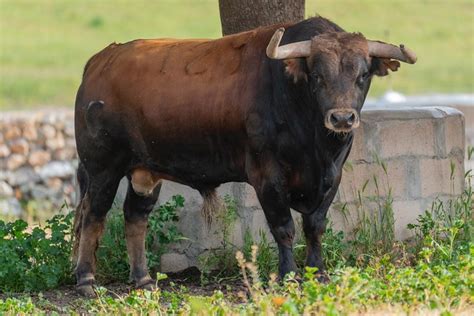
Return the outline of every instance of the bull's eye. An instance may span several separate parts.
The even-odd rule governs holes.
[[[314,73],[313,72],[311,76],[316,84],[319,85],[322,83],[322,79],[321,76],[317,75],[319,74]]]
[[[369,79],[370,75],[369,71],[365,72],[357,78],[357,83],[358,85],[362,85]]]

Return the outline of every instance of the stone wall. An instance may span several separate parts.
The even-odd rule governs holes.
[[[0,215],[9,216],[25,216],[23,208],[27,208],[29,201],[34,201],[35,207],[40,210],[48,208],[56,210],[65,203],[72,204],[75,200],[75,189],[74,184],[75,170],[77,163],[74,135],[73,112],[65,110],[54,110],[56,111],[28,112],[12,112],[2,113],[0,120]]]
[[[405,108],[396,105],[382,108],[368,107],[363,111],[361,127],[356,130],[355,141],[351,154],[345,168],[340,188],[329,214],[335,228],[345,230],[349,235],[357,223],[362,212],[374,218],[380,210],[380,204],[389,199],[393,199],[396,237],[400,239],[410,237],[405,225],[412,221],[428,207],[436,197],[447,198],[460,193],[464,184],[464,146],[465,140],[464,117],[458,110],[446,107]],[[20,201],[49,198],[55,206],[74,201],[74,170],[77,165],[73,134],[73,114],[69,111],[54,111],[41,114],[21,113],[10,113],[0,118],[0,212],[11,211],[14,204],[16,212],[20,212]],[[211,251],[222,246],[222,221],[217,217],[209,229],[205,224],[200,212],[202,199],[197,191],[175,183],[165,182],[160,197],[160,203],[169,200],[173,194],[182,194],[186,200],[184,209],[180,211],[179,229],[187,239],[175,245],[162,258],[162,268],[164,272],[181,270],[190,266],[199,266],[202,258]],[[237,219],[230,226],[229,242],[237,247],[243,244],[244,235],[249,231],[257,241],[262,233],[269,234],[266,222],[253,188],[243,183],[226,183],[218,189],[220,196],[231,195],[238,205]],[[118,206],[122,202],[126,185],[122,183],[116,200]]]

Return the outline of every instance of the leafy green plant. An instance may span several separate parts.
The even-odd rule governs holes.
[[[183,238],[182,234],[177,229],[176,223],[179,219],[177,211],[184,206],[185,200],[183,196],[179,195],[174,195],[171,199],[162,205],[155,211],[150,214],[148,221],[148,233],[146,237],[147,257],[149,269],[154,272],[157,272],[159,268],[161,255],[166,251],[166,246]]]
[[[128,279],[129,271],[128,258],[124,228],[124,220],[123,216],[119,210],[112,210],[108,216],[106,228],[97,252],[97,276],[99,280],[103,282],[112,281],[124,281]],[[181,236],[177,229],[176,223],[179,219],[178,213],[178,209],[184,206],[185,199],[179,195],[175,195],[168,201],[151,212],[148,219],[148,229],[146,239],[148,266],[151,271],[155,272],[159,269],[160,259],[161,255],[166,251],[166,246],[171,243],[180,240]]]
[[[417,222],[409,225],[407,227],[415,232],[415,253],[422,256],[426,257],[427,253],[422,249],[430,249],[429,256],[431,262],[448,263],[458,259],[459,257],[467,254],[470,250],[470,246],[474,241],[474,219],[473,215],[474,203],[474,194],[472,186],[472,181],[473,175],[468,172],[465,177],[466,181],[466,187],[462,195],[446,201],[438,198],[432,203],[431,208],[417,218]]]
[[[129,275],[128,254],[127,255],[126,242],[124,228],[124,218],[120,209],[112,209],[109,213],[107,217],[106,227],[103,235],[101,239],[96,253],[97,267],[96,278],[101,282],[109,282],[114,280],[123,282],[127,280]]]
[[[247,231],[244,237],[244,246],[242,250],[245,257],[251,257],[254,245],[258,247],[259,250],[256,256],[256,264],[258,267],[259,278],[266,283],[269,280],[271,273],[278,271],[278,250],[275,244],[271,244],[266,234],[263,230],[259,230],[259,242],[255,243],[249,231]],[[299,246],[296,246],[296,252]]]
[[[70,257],[71,245],[69,241],[71,236],[72,212],[67,215],[57,215],[47,221],[45,226],[32,228],[23,220],[7,223],[0,220],[0,292],[38,291],[52,288],[71,281],[71,270]]]

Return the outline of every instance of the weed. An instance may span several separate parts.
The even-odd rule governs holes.
[[[463,193],[459,196],[449,200],[445,201],[437,199],[432,203],[431,208],[417,218],[417,223],[409,224],[408,228],[415,232],[415,252],[426,258],[427,253],[421,250],[426,249],[431,249],[429,253],[429,261],[436,263],[445,264],[457,260],[461,256],[468,254],[471,246],[474,241],[474,227],[473,214],[474,202],[473,204],[474,195],[472,185],[472,174],[466,173],[466,187]]]
[[[178,232],[176,224],[179,219],[177,212],[177,210],[184,206],[185,199],[180,195],[176,195],[149,215],[148,232],[146,239],[148,265],[151,271],[156,272],[158,271],[160,262],[161,255],[165,252],[166,246],[183,238],[182,234]]]
[[[113,209],[109,213],[107,217],[106,227],[98,248],[96,253],[97,265],[97,269],[96,276],[99,282],[109,282],[113,280],[121,281],[125,281],[128,279],[129,271],[128,258],[124,228],[124,220],[121,210],[117,209]]]
[[[378,155],[374,154],[374,160],[382,172],[383,177],[380,179],[374,174],[371,179],[365,181],[361,189],[356,190],[357,201],[355,205],[357,217],[355,226],[349,244],[351,252],[347,258],[351,264],[367,264],[372,258],[384,253],[389,253],[393,248],[395,238],[394,231],[393,197],[391,188],[388,181],[389,177],[386,163],[380,159]],[[348,219],[346,215],[347,211],[347,204],[343,208],[345,218]],[[368,192],[369,187],[373,188],[373,192]]]
[[[124,229],[124,219],[122,214],[117,210],[113,210],[109,213],[105,231],[97,251],[97,277],[102,282],[106,282],[114,280],[124,281],[128,279],[129,271],[128,257]],[[175,195],[168,201],[150,213],[148,221],[148,229],[146,239],[148,266],[151,272],[155,272],[159,269],[160,259],[168,244],[178,241],[182,236],[177,230],[176,223],[179,218],[177,212],[178,209],[184,206],[184,198],[179,195]]]
[[[0,292],[38,291],[53,288],[71,281],[71,268],[69,255],[71,250],[70,242],[72,214],[66,215],[57,215],[47,221],[44,227],[29,228],[27,223],[23,220],[7,223],[0,221]]]
[[[269,241],[266,232],[260,229],[259,234],[259,241],[256,245],[250,232],[246,231],[244,238],[244,246],[242,250],[245,257],[251,257],[253,254],[253,249],[254,245],[258,247],[259,250],[256,257],[256,264],[258,267],[259,279],[267,283],[272,273],[278,270],[278,249],[273,245]]]

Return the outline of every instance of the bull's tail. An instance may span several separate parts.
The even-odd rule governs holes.
[[[219,198],[215,189],[207,189],[201,191],[201,194],[204,200],[204,202],[201,211],[207,225],[208,225],[209,228],[212,222],[212,218],[218,213],[222,206],[221,200]]]
[[[79,162],[77,173],[77,181],[79,185],[80,192],[75,213],[73,225],[73,234],[72,238],[73,242],[72,257],[73,266],[77,264],[79,244],[81,236],[81,227],[84,210],[84,203],[88,203],[85,201],[85,197],[88,187],[88,175],[83,164]]]

